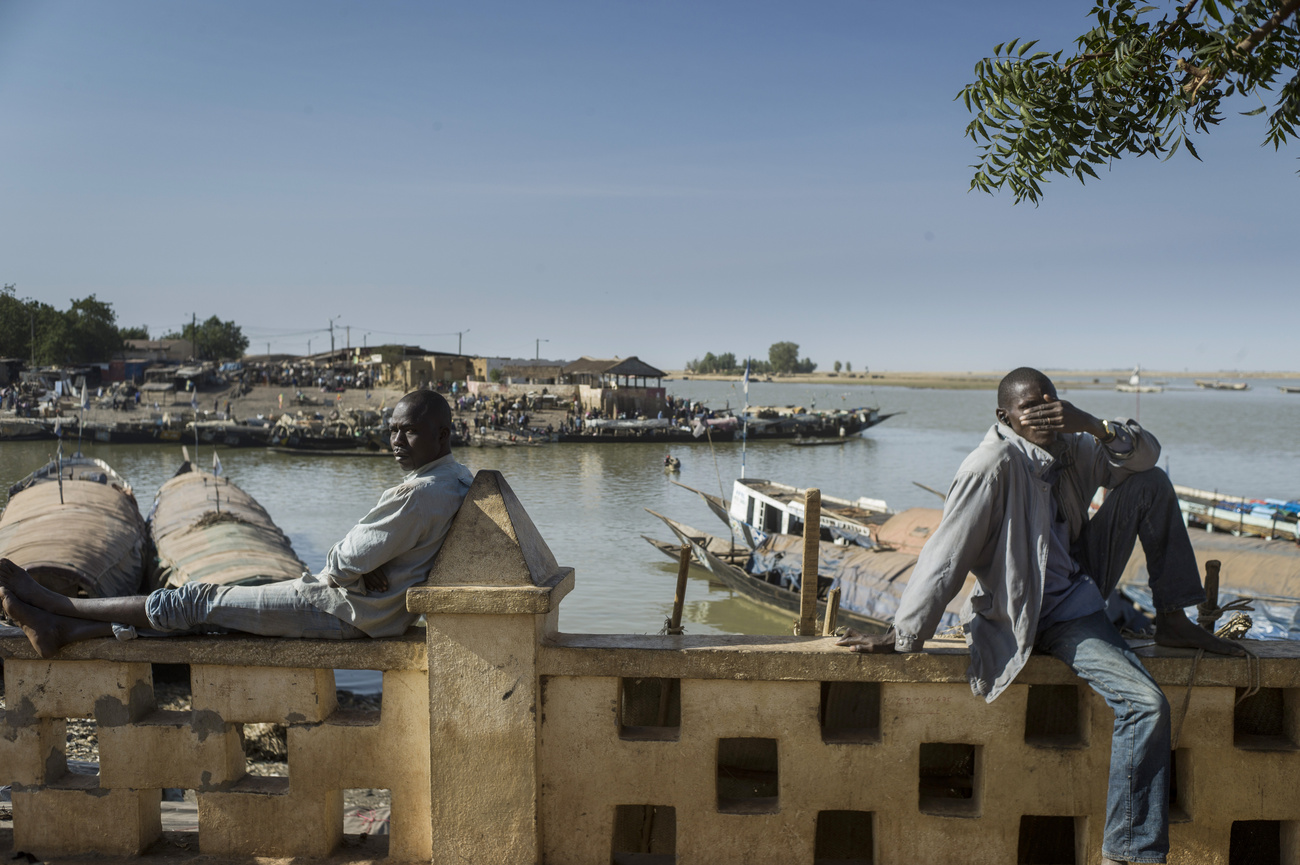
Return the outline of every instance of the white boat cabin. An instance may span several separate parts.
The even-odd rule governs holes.
[[[772,533],[802,535],[806,519],[805,489],[761,479],[737,479],[734,485],[729,511],[731,526],[752,549],[757,546]],[[856,545],[873,546],[872,530],[893,515],[884,500],[862,497],[852,501],[823,494],[821,498],[821,540]]]

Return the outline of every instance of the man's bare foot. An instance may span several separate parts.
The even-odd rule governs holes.
[[[25,569],[8,559],[0,559],[0,587],[8,590],[20,600],[27,604],[49,612],[64,614],[68,612],[68,599],[38,583]]]
[[[1169,647],[1200,649],[1220,654],[1239,656],[1245,656],[1245,650],[1234,642],[1220,638],[1189,620],[1182,609],[1170,612],[1157,612],[1155,618],[1155,641],[1157,645]]]
[[[0,587],[0,603],[6,616],[23,630],[38,655],[43,658],[50,658],[67,642],[61,635],[59,625],[59,617],[29,605],[20,600],[13,591],[5,587]]]

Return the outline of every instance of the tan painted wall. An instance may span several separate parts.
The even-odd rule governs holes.
[[[0,782],[13,784],[14,846],[42,857],[91,853],[134,856],[158,838],[160,789],[177,786],[199,791],[199,851],[227,861],[253,856],[320,857],[340,846],[343,789],[389,788],[394,796],[390,857],[397,861],[609,864],[621,853],[674,854],[676,863],[809,863],[822,859],[893,863],[1022,861],[1022,839],[1063,838],[1079,863],[1098,863],[1113,716],[1061,662],[1036,655],[1010,689],[992,705],[973,697],[965,681],[966,652],[957,646],[902,656],[857,656],[834,647],[830,638],[712,636],[572,635],[556,633],[557,606],[575,579],[554,558],[499,473],[481,472],[425,587],[410,590],[407,607],[425,615],[429,627],[398,639],[339,642],[226,637],[79,643],[50,660],[37,659],[22,637],[0,637],[7,709],[0,727]],[[1258,821],[1277,838],[1284,863],[1300,863],[1300,643],[1258,643],[1260,696],[1236,711],[1233,703],[1255,675],[1241,659],[1205,658],[1198,663],[1177,751],[1171,863],[1228,865],[1235,822]],[[289,725],[289,780],[247,777],[237,724],[272,721]],[[336,709],[334,667],[385,670],[383,713],[363,717]],[[64,763],[64,719],[93,716],[99,728],[101,771],[98,777],[68,775]],[[189,663],[194,712],[156,712],[149,663]],[[1185,653],[1143,647],[1138,651],[1180,714],[1193,659]],[[660,725],[660,681],[670,682]],[[934,760],[936,744],[953,752]]]

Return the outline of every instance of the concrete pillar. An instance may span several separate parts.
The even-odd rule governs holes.
[[[435,562],[427,584],[408,592],[408,609],[426,616],[429,662],[430,764],[433,861],[525,863],[541,862],[537,743],[539,733],[537,643],[555,629],[559,600],[573,587],[573,569],[561,568],[500,472],[480,471],[477,476]]]

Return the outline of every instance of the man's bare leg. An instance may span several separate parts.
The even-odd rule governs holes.
[[[6,588],[0,587],[0,602],[6,615],[21,627],[37,654],[43,658],[51,658],[67,643],[113,635],[112,624],[68,617],[48,612],[27,604],[17,598],[15,594]]]
[[[67,618],[109,623],[118,623],[146,628],[152,627],[146,615],[146,596],[98,598],[72,598],[59,594],[40,585],[24,569],[6,558],[0,561],[0,587],[20,602],[33,609]]]
[[[1219,654],[1245,656],[1245,650],[1234,642],[1218,637],[1191,621],[1181,609],[1169,612],[1157,612],[1154,620],[1156,632],[1155,641],[1157,645],[1171,647],[1201,649]]]

